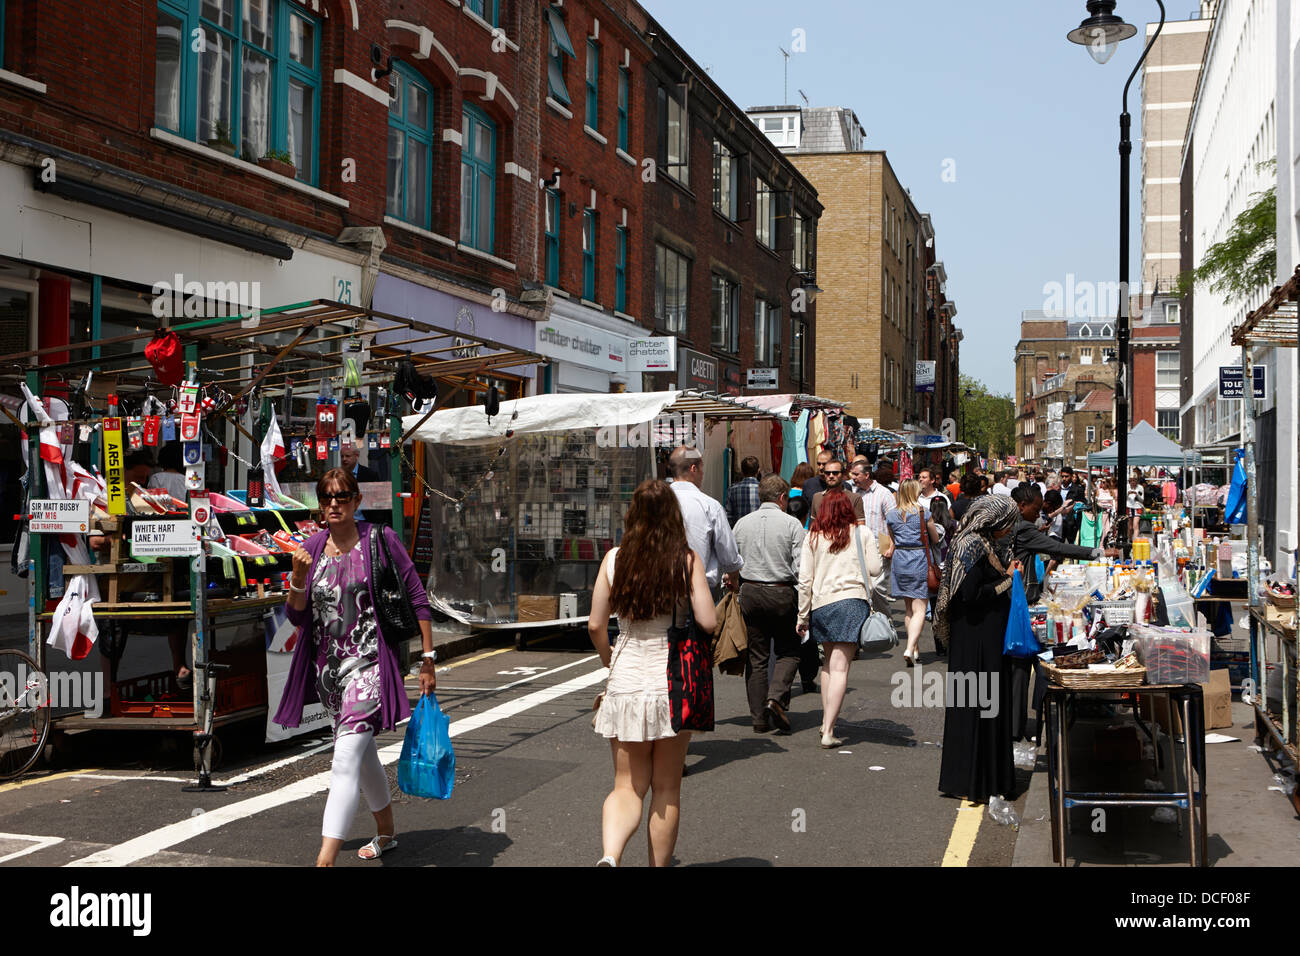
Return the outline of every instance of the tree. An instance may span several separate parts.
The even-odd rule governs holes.
[[[959,381],[959,424],[963,431],[959,439],[976,449],[978,454],[999,458],[1015,454],[1015,405],[1011,394],[993,394],[980,382],[971,376],[961,375]]]
[[[1250,195],[1253,201],[1234,220],[1227,236],[1207,250],[1203,262],[1194,270],[1180,275],[1174,292],[1185,297],[1198,283],[1208,286],[1209,290],[1223,296],[1229,303],[1243,300],[1261,288],[1269,288],[1276,282],[1276,185]],[[1277,160],[1268,160],[1257,165],[1258,170],[1275,165]]]

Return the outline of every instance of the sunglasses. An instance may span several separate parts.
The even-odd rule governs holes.
[[[844,473],[840,470],[834,470],[824,469],[823,473],[828,476],[838,476]]]
[[[319,496],[319,502],[323,505],[332,502],[346,503],[355,497],[354,493],[348,492],[330,493],[326,492]]]

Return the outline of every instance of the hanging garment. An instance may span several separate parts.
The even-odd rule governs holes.
[[[913,478],[913,468],[912,457],[909,451],[905,448],[900,451],[899,460],[900,468],[898,477],[900,481]]]
[[[1166,505],[1171,507],[1177,503],[1177,490],[1174,481],[1165,481],[1162,486],[1162,497]]]
[[[788,482],[801,459],[800,449],[797,438],[799,427],[798,422],[786,420],[780,423],[782,435],[782,448],[780,472],[783,478]]]
[[[1236,464],[1234,468],[1228,494],[1224,504],[1225,512],[1225,522],[1229,524],[1240,524],[1246,522],[1246,476],[1243,462],[1244,452],[1239,449],[1236,453]]]
[[[808,449],[809,425],[811,413],[807,410],[802,410],[795,424],[794,441],[797,459],[793,464],[809,462]]]
[[[812,418],[810,431],[811,437],[810,446],[810,458],[814,460],[824,449],[827,435],[826,413],[818,411]]]
[[[771,423],[770,441],[771,445],[771,471],[779,473],[782,469],[783,453],[784,449],[783,422],[774,419]]]
[[[1098,513],[1086,512],[1080,516],[1080,526],[1078,538],[1078,545],[1082,547],[1095,548],[1099,546],[1102,534],[1101,517]]]

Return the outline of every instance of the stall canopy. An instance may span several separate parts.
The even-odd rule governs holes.
[[[572,430],[629,427],[646,424],[664,416],[698,416],[715,421],[757,418],[791,418],[807,407],[843,407],[815,396],[795,395],[759,396],[729,396],[691,390],[673,390],[656,392],[603,394],[548,394],[501,402],[499,413],[489,420],[481,405],[441,410],[424,420],[417,414],[404,418],[403,431],[416,440],[434,443],[472,444],[499,441],[510,432],[516,435]]]
[[[1141,467],[1163,466],[1168,467],[1181,467],[1185,464],[1199,462],[1199,456],[1194,453],[1185,453],[1184,449],[1162,435],[1146,421],[1141,421],[1129,431],[1127,460],[1130,466]],[[1088,466],[1117,467],[1118,445],[1113,446],[1088,455]]]

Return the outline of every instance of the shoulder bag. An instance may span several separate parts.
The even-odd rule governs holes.
[[[380,527],[372,525],[370,529],[369,543],[372,573],[378,574],[373,588],[376,600],[375,614],[385,641],[394,648],[418,635],[420,628],[403,581],[397,574],[385,535]],[[380,556],[381,551],[384,558],[381,563]]]
[[[673,623],[667,632],[669,651],[667,670],[671,720],[673,731],[712,731],[714,727],[714,702],[710,635],[702,634],[695,621],[688,598],[685,624],[678,627],[676,608],[673,614]]]
[[[897,646],[899,641],[895,630],[887,615],[874,610],[863,623],[858,638],[859,648],[865,651],[883,652]],[[860,530],[856,527],[851,531],[856,544],[864,585],[868,593],[870,603],[871,581],[865,562],[865,556],[861,540]]]
[[[941,583],[940,572],[933,559],[928,531],[928,520],[926,512],[922,509],[919,513],[921,521],[921,541],[927,564],[927,586],[929,591],[938,592]]]

